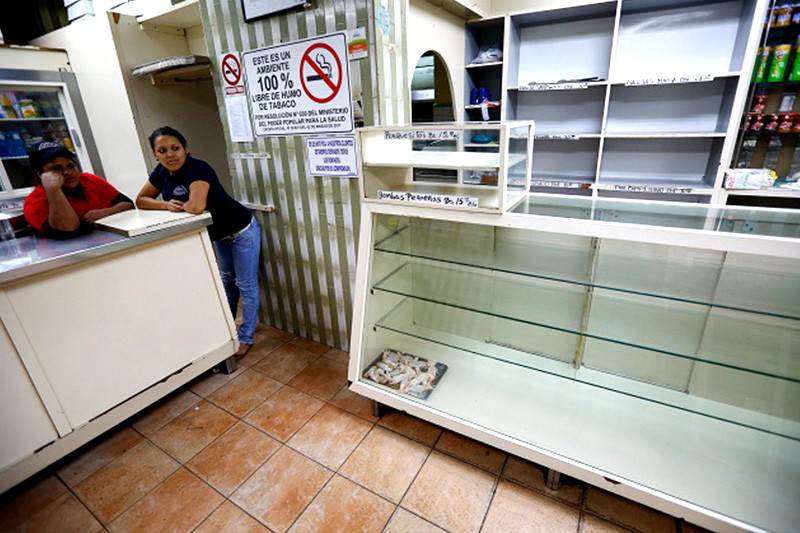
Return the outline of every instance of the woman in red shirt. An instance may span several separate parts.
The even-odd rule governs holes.
[[[40,144],[30,154],[30,161],[39,183],[26,199],[23,208],[24,215],[29,224],[41,234],[49,237],[66,238],[86,233],[92,229],[94,222],[104,217],[133,208],[132,201],[100,177],[87,173],[81,173],[73,153],[58,143],[46,142]]]

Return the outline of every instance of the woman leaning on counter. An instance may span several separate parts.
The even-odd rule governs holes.
[[[94,221],[134,207],[132,201],[103,179],[90,173],[82,172],[74,154],[61,144],[49,141],[40,143],[29,154],[31,166],[36,175],[37,185],[24,201],[23,210],[26,220],[40,235],[53,238],[69,238],[87,233],[92,230]]]
[[[260,250],[260,226],[249,210],[227,194],[212,167],[208,163],[190,156],[186,150],[187,142],[181,133],[170,127],[162,127],[155,130],[149,137],[150,146],[158,163],[136,198],[137,207],[144,209],[182,211],[193,213],[210,212],[214,223],[207,229],[214,246],[221,277],[232,313],[236,315],[238,300],[242,297],[243,319],[238,332],[240,347],[236,355],[240,357],[245,355],[252,345],[259,307],[258,267]],[[160,193],[163,200],[156,199]]]

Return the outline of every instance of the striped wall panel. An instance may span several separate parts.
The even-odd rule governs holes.
[[[225,133],[233,193],[238,199],[255,204],[274,205],[278,212],[271,214],[254,211],[262,226],[261,297],[263,320],[267,323],[313,340],[347,350],[353,309],[352,300],[360,210],[357,180],[314,177],[307,172],[302,137],[264,137],[249,143],[230,143],[220,81],[215,78],[215,91]],[[369,58],[350,62],[351,88],[354,98],[361,99],[366,125],[380,123],[379,117],[391,117],[392,122],[403,121],[408,114],[408,102],[402,96],[406,82],[403,20],[408,8],[407,0],[320,0],[313,0],[311,8],[289,11],[245,24],[240,0],[201,0],[201,13],[207,46],[216,73],[219,54],[231,51],[243,51],[337,31],[366,27],[370,46]],[[389,36],[372,24],[378,8],[387,10],[391,23]]]

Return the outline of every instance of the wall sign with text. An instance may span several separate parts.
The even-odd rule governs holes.
[[[249,51],[242,54],[247,92],[254,130],[257,136],[298,135],[345,133],[353,132],[353,115],[346,32],[338,32],[322,36]]]

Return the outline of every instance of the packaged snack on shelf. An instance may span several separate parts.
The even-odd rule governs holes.
[[[426,359],[392,349],[386,349],[381,354],[363,373],[364,378],[399,391],[400,392],[423,400],[427,398],[435,388],[448,368],[446,364],[439,362],[431,362]]]
[[[792,21],[792,12],[793,10],[791,5],[781,5],[783,6],[778,6],[773,9],[773,14],[771,26],[775,28],[786,27],[790,25]]]
[[[764,123],[764,131],[776,131],[778,127],[780,120],[780,115],[776,114],[772,114],[767,116]]]
[[[779,82],[784,80],[787,67],[789,55],[792,49],[792,45],[788,44],[784,44],[775,47],[775,51],[771,62],[767,81],[772,82]]]
[[[764,128],[764,115],[752,115],[749,129],[753,132],[761,132]]]
[[[796,117],[796,114],[792,113],[784,113],[786,114],[781,114],[777,128],[777,131],[783,133],[787,133],[792,131]]]
[[[754,97],[753,103],[751,111],[753,113],[757,113],[762,114],[765,112],[768,99],[768,95],[759,95]]]
[[[792,133],[793,131],[795,133],[800,132],[800,113],[796,113],[792,129]]]
[[[757,67],[755,70],[755,76],[753,82],[756,83],[760,83],[765,81],[768,62],[771,51],[771,47],[766,46],[760,49],[758,57],[756,63]]]
[[[770,169],[759,169],[739,168],[737,169],[728,169],[725,174],[724,185],[725,189],[760,189],[772,187],[777,178],[775,172]]]
[[[39,116],[36,108],[33,101],[29,99],[22,99],[18,101],[18,105],[22,118],[35,118]]]
[[[789,74],[789,81],[800,81],[800,37],[799,37],[795,44],[795,53]],[[800,13],[800,9],[798,9],[798,13]]]

